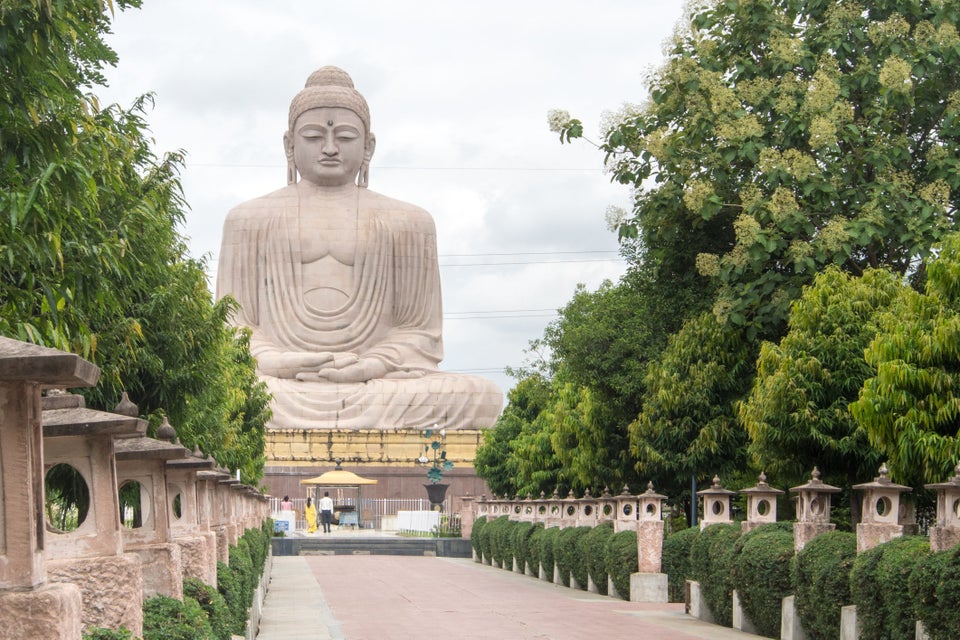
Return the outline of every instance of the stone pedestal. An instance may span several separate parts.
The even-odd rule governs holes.
[[[134,545],[127,548],[128,553],[138,556],[142,562],[143,580],[143,591],[144,599],[160,595],[178,599],[182,598],[182,585],[183,572],[181,566],[181,550],[179,545],[171,543],[158,544],[139,546]]]
[[[643,573],[660,573],[662,566],[662,556],[664,524],[662,520],[649,521],[642,520],[638,523],[637,530],[638,558],[638,572]]]
[[[7,638],[21,638],[79,640],[81,636],[81,591],[75,584],[64,584],[48,584],[29,591],[9,591],[0,593],[0,620],[3,626],[0,637]]]
[[[686,594],[687,598],[686,607],[688,614],[705,622],[715,624],[715,619],[706,602],[701,593],[699,582],[691,580],[686,580]]]
[[[82,606],[81,621],[83,628],[100,627],[114,629],[125,626],[136,638],[142,635],[143,614],[142,607],[143,576],[139,557],[130,555],[48,561],[47,568],[50,581],[72,583],[78,587],[82,594]]]
[[[215,535],[211,532],[191,536],[178,536],[173,540],[180,548],[183,576],[185,578],[196,578],[209,585],[216,586],[216,542]]]
[[[855,605],[841,607],[840,640],[859,640],[856,606]]]
[[[635,602],[665,603],[669,601],[668,592],[668,575],[661,573],[633,573],[630,577],[630,601]]]
[[[796,610],[795,597],[791,595],[782,599],[781,610],[781,632],[780,636],[781,640],[806,640],[806,635],[800,623],[800,620]]]
[[[738,593],[735,589],[732,594],[732,627],[746,633],[756,634],[757,631],[755,626],[743,609]]]

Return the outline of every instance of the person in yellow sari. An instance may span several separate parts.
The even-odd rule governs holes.
[[[313,505],[310,496],[307,499],[305,510],[305,518],[307,526],[307,533],[315,533],[317,529],[317,512],[315,506]]]

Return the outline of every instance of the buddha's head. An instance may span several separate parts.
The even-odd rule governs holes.
[[[303,90],[296,95],[290,105],[288,130],[283,137],[288,169],[288,184],[295,184],[298,173],[305,180],[321,186],[342,186],[357,181],[358,186],[367,187],[370,161],[375,147],[375,138],[370,129],[369,107],[361,94],[357,92],[349,75],[338,67],[324,66],[310,75]]]

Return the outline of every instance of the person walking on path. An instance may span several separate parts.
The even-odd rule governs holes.
[[[333,501],[329,496],[329,492],[325,490],[323,498],[320,499],[319,504],[322,525],[324,533],[330,533],[333,514]]]
[[[317,512],[316,508],[312,503],[311,497],[307,497],[307,499],[304,513],[307,526],[307,533],[315,533],[317,529]]]

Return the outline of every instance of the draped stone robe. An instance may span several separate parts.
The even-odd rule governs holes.
[[[323,211],[301,211],[301,201],[296,184],[235,207],[226,218],[219,261],[217,296],[233,295],[240,307],[233,320],[252,329],[251,351],[255,357],[268,351],[353,353],[360,357],[373,356],[387,363],[387,376],[361,383],[339,383],[280,378],[258,372],[274,396],[272,426],[282,428],[330,427],[344,429],[441,426],[452,428],[477,428],[493,426],[503,399],[498,387],[486,379],[442,372],[436,368],[442,357],[442,308],[434,222],[426,211],[361,188],[349,191],[357,210],[357,230],[351,289],[345,302],[335,309],[319,309],[305,300],[301,239],[308,233],[323,233]]]

